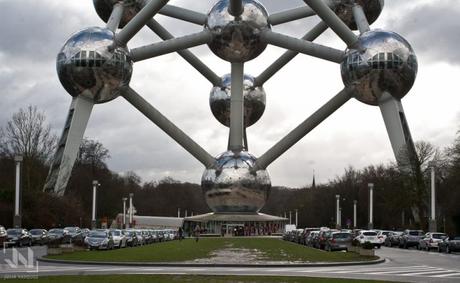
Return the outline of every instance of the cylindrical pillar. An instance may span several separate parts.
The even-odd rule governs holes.
[[[431,214],[430,218],[429,227],[430,232],[435,232],[437,231],[436,212],[436,187],[435,189],[436,177],[435,172],[436,168],[434,162],[430,162],[431,172]]]
[[[353,228],[356,228],[357,226],[357,200],[354,200],[353,203]]]
[[[289,224],[292,225],[292,211],[289,211]]]
[[[296,209],[295,212],[295,220],[296,230],[298,227],[298,209]]]
[[[123,199],[122,197],[123,205],[123,212],[122,227],[124,229],[126,229],[126,203],[127,199],[125,196]]]
[[[369,218],[368,229],[373,229],[373,196],[374,184],[372,183],[368,183],[369,191]]]
[[[336,228],[339,229],[340,229],[340,195],[336,195]]]
[[[180,212],[181,214],[180,209],[181,208],[178,208],[177,215],[178,218],[180,218]]]
[[[96,229],[97,224],[96,223],[96,195],[97,187],[100,185],[97,180],[93,180],[92,185],[93,183],[93,193],[92,210],[92,214],[91,225],[92,229]]]
[[[133,228],[133,195],[135,194],[131,193],[129,195],[129,228]]]
[[[21,164],[24,158],[20,155],[16,156],[15,157],[16,170],[15,181],[15,205],[13,221],[13,226],[19,229],[22,225],[21,208],[21,201],[20,203],[21,195]]]

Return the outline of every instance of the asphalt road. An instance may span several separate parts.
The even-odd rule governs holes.
[[[14,265],[14,251],[10,249],[0,253],[0,279],[21,277],[32,278],[37,276],[56,275],[92,275],[115,274],[189,274],[212,275],[231,275],[298,276],[340,278],[373,279],[404,282],[460,282],[460,254],[440,254],[436,252],[427,252],[410,249],[406,250],[394,248],[383,248],[377,251],[377,255],[386,258],[386,262],[379,265],[331,267],[240,267],[236,268],[232,267],[135,267],[84,265],[54,264],[41,262],[37,264],[35,260],[28,262],[28,250],[24,248],[19,250],[18,257],[18,265]],[[45,253],[45,249],[41,247],[33,247],[33,257],[41,256]]]

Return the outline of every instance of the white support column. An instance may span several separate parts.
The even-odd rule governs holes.
[[[292,211],[289,211],[289,224],[292,225]]]
[[[16,170],[15,181],[15,204],[13,222],[13,226],[16,228],[20,228],[22,225],[21,201],[20,203],[21,196],[21,164],[24,158],[20,155],[16,156],[15,157]]]
[[[93,193],[92,210],[92,218],[91,225],[92,229],[95,229],[97,225],[96,218],[96,198],[97,190],[98,186],[100,186],[99,182],[97,180],[93,180],[92,184],[93,186]]]
[[[368,229],[373,229],[373,195],[374,185],[373,183],[369,183],[368,185],[369,189],[369,218]]]
[[[356,228],[357,226],[357,200],[354,200],[353,203],[353,228]]]
[[[295,212],[295,221],[296,229],[298,229],[298,209],[296,209]]]
[[[436,210],[436,187],[435,189],[436,183],[436,177],[435,173],[436,167],[434,162],[430,162],[431,172],[431,215],[429,224],[429,228],[430,232],[435,232],[437,231]]]
[[[243,143],[244,131],[244,104],[243,91],[244,69],[244,63],[232,63],[231,72],[231,96],[230,119],[230,129],[229,146],[228,150],[238,153],[244,149]]]
[[[131,193],[129,195],[129,228],[133,228],[133,195],[135,194]]]
[[[339,229],[340,229],[340,195],[336,195],[336,228]]]
[[[180,208],[178,208],[177,215],[178,218],[180,218],[180,212],[181,214]]]
[[[124,229],[126,229],[126,203],[127,199],[125,196],[123,199],[122,197],[123,205],[123,212],[122,227]]]

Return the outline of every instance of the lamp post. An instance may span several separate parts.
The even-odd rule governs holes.
[[[22,225],[21,206],[20,202],[21,196],[21,164],[23,160],[23,156],[19,155],[17,155],[14,160],[15,160],[16,167],[15,192],[15,206],[13,222],[13,226],[17,228],[21,227]]]
[[[295,220],[296,230],[298,227],[298,209],[295,209]]]
[[[336,195],[336,228],[339,229],[340,229],[340,195]]]
[[[133,193],[130,193],[129,196],[129,228],[132,228],[133,226]]]
[[[126,229],[126,204],[127,198],[125,197],[122,198],[123,204],[123,212],[122,227],[124,229]]]
[[[93,194],[92,211],[92,218],[91,225],[92,229],[95,229],[97,225],[96,220],[96,195],[97,187],[101,186],[97,180],[93,180],[92,184],[93,186]]]
[[[357,200],[354,200],[353,203],[353,228],[356,228],[357,226]]]
[[[436,169],[435,162],[430,162],[429,166],[431,167],[431,215],[429,224],[429,228],[430,232],[435,232],[437,231],[436,212],[436,186],[435,188],[436,178],[435,171]]]
[[[292,225],[292,211],[289,211],[289,224]]]
[[[372,183],[368,183],[369,193],[369,218],[368,229],[373,229],[373,196],[374,184]]]

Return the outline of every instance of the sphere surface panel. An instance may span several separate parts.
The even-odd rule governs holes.
[[[262,116],[265,110],[266,104],[266,94],[263,87],[254,87],[254,77],[248,75],[244,75],[243,87],[244,107],[244,123],[245,127],[249,127],[256,123]],[[228,74],[222,77],[222,87],[213,87],[210,94],[210,104],[211,110],[215,118],[222,124],[228,127],[230,126],[230,116],[231,94],[231,75]]]
[[[352,8],[353,6],[353,1],[360,5],[363,9],[369,24],[371,24],[377,20],[381,13],[383,9],[384,5],[384,0],[331,0],[334,6],[333,10],[351,30],[358,30],[356,23],[354,19]]]
[[[202,176],[202,188],[207,204],[214,212],[225,213],[254,213],[259,211],[265,204],[268,198],[271,187],[270,177],[266,170],[260,170],[255,173],[251,172],[256,160],[255,157],[246,152],[242,152],[236,155],[229,151],[216,158],[216,168],[212,169],[207,169]]]
[[[347,55],[344,61],[341,65],[342,78],[346,87],[351,86],[355,87],[355,97],[362,102],[372,105],[378,105],[379,101],[383,93],[387,92],[397,99],[402,99],[411,89],[416,79],[418,68],[417,58],[410,44],[402,37],[396,33],[380,30],[374,30],[362,34],[359,39],[361,50],[357,49],[347,50]]]
[[[124,5],[123,15],[120,22],[120,28],[123,28],[142,8],[141,1],[137,0],[123,0],[123,7]],[[103,21],[107,23],[112,13],[114,5],[121,0],[93,0],[94,7],[98,15]]]
[[[262,4],[254,0],[243,0],[243,12],[241,16],[237,18],[233,16],[228,12],[229,4],[229,0],[219,0],[209,12],[205,28],[213,32],[214,36],[212,41],[208,44],[209,48],[219,57],[230,62],[245,62],[253,59],[260,55],[265,49],[267,45],[260,40],[260,34],[262,30],[271,28],[268,22],[268,13]]]
[[[128,56],[129,52],[126,48],[118,47],[113,50],[114,37],[114,33],[108,29],[96,27],[92,27],[76,33],[67,41],[59,53],[57,59],[57,70],[60,81],[68,93],[73,96],[77,96],[81,95],[92,100],[96,103],[101,103],[109,101],[115,98],[119,95],[119,89],[129,84],[132,73],[132,62]]]

